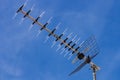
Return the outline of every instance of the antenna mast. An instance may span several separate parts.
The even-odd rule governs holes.
[[[95,65],[92,65],[91,67],[93,74],[92,72],[93,78],[93,80],[97,80],[96,77],[96,73],[98,70]]]

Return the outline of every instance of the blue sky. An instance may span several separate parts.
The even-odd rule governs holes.
[[[1,17],[0,26],[0,76],[0,80],[81,80],[91,80],[92,78],[92,74],[90,69],[89,71],[89,65],[87,65],[80,71],[74,75],[70,77],[67,75],[79,64],[73,65],[72,65],[70,60],[67,60],[64,56],[59,54],[60,52],[61,51],[56,52],[56,47],[55,45],[52,49],[51,47],[52,43],[51,42],[55,39],[51,37],[47,43],[43,43],[47,34],[45,31],[41,31],[43,32],[36,38],[34,37],[38,32],[39,27],[35,24],[31,31],[28,31],[31,21],[27,18],[24,20],[22,24],[19,24],[20,21],[23,15],[22,14],[18,14],[15,19],[12,19],[18,7],[19,7],[26,1],[24,0],[0,0],[0,19]],[[56,34],[60,34],[64,29],[68,28],[68,30],[67,34],[71,32],[78,35],[81,39],[81,41],[84,40],[92,34],[96,36],[97,41],[100,48],[100,53],[93,61],[98,64],[101,68],[101,70],[97,72],[97,80],[115,80],[119,79],[120,69],[120,63],[119,65],[120,57],[120,22],[120,1],[118,0],[84,0],[86,1],[80,0],[29,0],[28,4],[27,5],[24,9],[26,11],[31,8],[34,3],[35,7],[31,13],[32,17],[37,17],[42,11],[46,11],[45,15],[39,20],[43,23],[45,23],[49,18],[49,17],[53,16],[53,18],[49,26],[47,26],[51,29],[52,29],[61,21],[61,25]]]

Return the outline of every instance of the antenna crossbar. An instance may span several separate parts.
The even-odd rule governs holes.
[[[66,42],[63,42],[65,41],[61,38],[58,38],[60,37],[56,34],[54,33],[50,34],[53,36],[66,46],[76,53],[79,53],[79,51],[78,51],[71,46]],[[28,15],[25,14],[27,13],[23,10],[20,10],[21,13],[25,15],[27,16],[25,17],[27,17],[33,21],[33,23],[36,19],[31,16],[30,14]],[[39,27],[40,25],[42,29],[44,26],[43,24],[37,21],[35,23],[39,25]],[[45,30],[49,33],[53,32],[52,31],[46,27],[43,29]]]

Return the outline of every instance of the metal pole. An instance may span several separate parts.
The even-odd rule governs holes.
[[[91,68],[93,72],[93,80],[96,80],[96,72],[97,70],[95,66],[93,66],[95,65],[91,66]]]
[[[93,70],[93,80],[96,80],[96,71]]]

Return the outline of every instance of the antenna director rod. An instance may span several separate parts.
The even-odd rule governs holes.
[[[77,51],[72,47],[69,45],[67,44],[69,43],[64,42],[64,40],[60,38],[59,37],[57,34],[53,33],[50,35],[52,35],[56,38],[66,46],[76,53],[80,52],[78,51]],[[43,29],[45,30],[49,33],[51,33],[51,30],[46,27]],[[31,19],[33,21],[35,21],[35,17],[34,19],[31,15],[30,17],[30,13],[29,15],[26,16]],[[43,27],[45,26],[41,23],[37,21],[36,24],[37,24],[42,27]],[[27,13],[23,10],[20,10],[21,13],[25,15]]]

